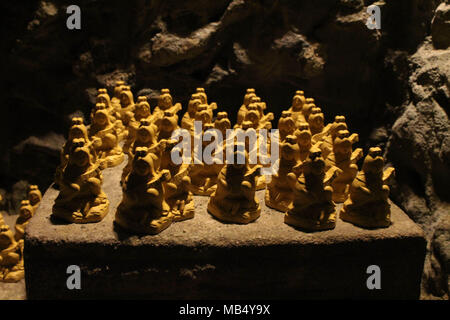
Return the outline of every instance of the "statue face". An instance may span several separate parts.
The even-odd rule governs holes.
[[[161,129],[164,131],[170,131],[174,130],[175,127],[170,118],[165,117],[165,118],[162,119],[161,124]]]
[[[103,112],[96,112],[95,116],[94,117],[94,122],[97,124],[101,125],[105,125],[107,122],[107,115]]]
[[[145,176],[149,174],[150,172],[150,166],[145,160],[141,159],[140,159],[136,161],[134,165],[134,169],[136,173],[137,174],[141,176]]]
[[[34,204],[40,201],[41,200],[39,195],[33,192],[32,191],[29,195],[29,199],[32,204]]]
[[[20,209],[20,215],[25,218],[27,218],[25,219],[31,218],[32,215],[30,210],[27,208],[25,207]]]
[[[136,110],[136,114],[138,117],[145,118],[149,116],[150,114],[150,112],[147,106],[145,105],[140,105]]]
[[[84,132],[80,129],[82,128],[76,127],[72,127],[69,133],[69,139],[82,138],[84,138]]]
[[[309,130],[303,130],[297,135],[298,141],[300,144],[305,145],[310,143],[311,141],[311,134]]]
[[[161,97],[160,101],[161,103],[160,107],[161,107],[165,109],[170,108],[172,105],[172,98],[170,94],[163,94]]]
[[[126,93],[122,93],[120,97],[120,102],[122,107],[125,107],[129,105],[130,104],[130,100],[127,94]]]
[[[83,167],[89,164],[89,153],[84,150],[79,148],[79,149],[75,151],[74,156],[74,162],[77,166],[82,167]]]
[[[138,136],[137,136],[139,141],[145,143],[145,142],[149,142],[151,137],[150,134],[150,132],[145,128],[140,128],[138,132]]]

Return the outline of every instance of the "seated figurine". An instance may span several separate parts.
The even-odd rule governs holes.
[[[123,187],[123,198],[117,209],[115,221],[119,226],[134,233],[143,234],[157,234],[169,227],[173,220],[173,218],[170,212],[170,208],[165,199],[166,195],[163,183],[171,178],[169,170],[155,170],[153,158],[148,152],[147,147],[136,149],[136,154],[133,160],[132,170],[125,180]]]
[[[316,108],[312,108],[311,113],[308,118],[308,122],[311,132],[312,135],[320,134],[324,128],[324,115],[321,110],[320,108],[314,107]]]
[[[155,154],[160,154],[159,149],[159,144],[157,140],[157,127],[147,119],[142,119],[136,133],[136,137],[133,143],[128,152],[128,161],[126,165],[123,170],[122,175],[121,184],[123,183],[125,178],[131,170],[132,166],[132,162],[136,152],[136,149],[140,147],[146,147],[150,150]],[[157,167],[159,168],[159,162]]]
[[[218,177],[217,186],[217,190],[211,195],[207,208],[208,212],[218,219],[222,221],[242,224],[246,224],[256,220],[260,215],[261,209],[258,201],[255,196],[256,186],[255,176],[259,174],[260,166],[250,169],[248,165],[248,156],[243,146],[240,148],[235,148],[233,164],[227,163],[222,169]],[[242,158],[244,163],[239,163]]]
[[[226,131],[229,129],[231,129],[231,123],[228,117],[228,116],[227,112],[218,112],[217,115],[216,119],[214,122],[214,127],[220,131],[224,141],[226,138]]]
[[[151,114],[150,106],[147,100],[147,97],[143,96],[139,96],[137,104],[135,105],[134,114],[130,120],[128,124],[128,135],[124,144],[122,148],[124,153],[128,154],[130,148],[136,138],[136,132],[140,126],[141,120],[148,120],[149,122],[153,122],[153,118]]]
[[[15,236],[14,236],[16,241],[20,241],[23,237],[25,230],[26,226],[28,225],[29,221],[33,216],[35,212],[35,211],[29,200],[22,200],[21,205],[19,211],[19,215],[17,219],[16,218],[15,229]]]
[[[190,171],[191,183],[189,186],[191,192],[196,195],[200,195],[207,196],[212,194],[216,188],[217,177],[220,171],[223,166],[223,161],[220,161],[218,157],[214,153],[212,158],[213,163],[208,164],[198,158],[199,153],[194,145],[193,153],[194,163]],[[203,133],[198,133],[203,135],[205,131],[209,130],[214,128],[214,124],[210,123],[205,123],[203,126]],[[211,142],[201,139],[201,150],[205,150],[205,149]],[[214,151],[224,153],[225,145],[220,146]]]
[[[256,97],[255,91],[256,90],[252,88],[248,88],[246,93],[244,97],[243,103],[240,108],[238,112],[237,118],[237,122],[235,126],[236,127],[241,127],[242,122],[243,122],[248,110],[247,108],[249,104],[250,104],[253,97]]]
[[[53,208],[53,216],[60,218],[73,223],[88,223],[101,221],[108,213],[109,203],[105,193],[101,190],[102,176],[98,164],[94,162],[89,150],[85,143],[84,139],[76,139],[74,142],[74,147],[69,157],[69,161],[63,172],[59,195],[55,200]]]
[[[24,278],[23,253],[23,246],[21,247],[19,243],[15,240],[13,232],[10,230],[9,226],[5,224],[2,217],[0,220],[0,281],[7,282],[17,282]]]
[[[312,109],[316,107],[314,98],[307,98],[305,99],[305,103],[303,106],[302,111],[303,117],[305,122],[308,122],[309,117],[312,111]]]
[[[111,104],[114,109],[116,113],[116,114],[120,113],[121,107],[121,93],[123,88],[126,87],[125,82],[123,81],[116,81],[116,84],[114,88],[114,93],[112,98],[111,99]]]
[[[180,103],[173,104],[173,99],[170,93],[170,89],[161,89],[161,94],[158,99],[158,105],[154,108],[153,115],[155,119],[156,120],[163,117],[165,112],[168,111],[175,114],[179,112],[182,108]]]
[[[358,172],[356,177],[351,184],[349,196],[340,212],[340,216],[343,221],[346,221],[365,228],[376,228],[387,227],[391,224],[390,215],[390,206],[388,199],[390,189],[388,185],[395,172],[394,168],[390,167],[383,171],[384,163],[380,148],[376,147],[370,149],[368,154],[364,160],[362,171]]]
[[[164,150],[161,162],[161,168],[169,170],[171,178],[165,184],[166,196],[166,200],[169,206],[174,222],[181,221],[193,218],[195,210],[193,195],[189,188],[191,181],[189,175],[192,165],[187,163],[175,164],[171,159],[171,152],[178,152],[182,157],[182,149],[178,148],[173,148],[174,144],[169,144],[168,147]]]
[[[202,104],[206,104],[211,111],[216,110],[217,108],[217,103],[215,102],[213,102],[209,104],[208,101],[206,93],[204,88],[198,88],[197,87],[196,92],[202,103]]]
[[[181,126],[182,128],[187,130],[190,132],[194,132],[194,125],[195,117],[197,110],[198,106],[202,104],[201,100],[200,99],[197,94],[193,94],[188,104],[188,108],[186,113],[183,116],[181,122]]]
[[[296,127],[296,122],[292,116],[292,113],[289,111],[282,111],[282,113],[278,123],[278,127],[279,133],[280,142],[284,141],[288,135],[290,135],[294,134]]]
[[[60,156],[60,165],[57,167],[55,175],[55,183],[58,187],[62,178],[62,173],[68,162],[69,156],[73,148],[73,140],[81,138],[85,140],[86,145],[88,145],[91,155],[96,162],[97,160],[97,155],[95,149],[90,140],[88,135],[88,131],[87,127],[83,123],[83,119],[80,117],[72,117],[72,124],[69,130],[68,136],[67,140],[63,146]]]
[[[94,115],[89,131],[89,137],[95,149],[100,165],[100,170],[118,165],[124,160],[124,156],[122,149],[119,145],[118,133],[108,114],[107,110],[103,108],[104,104],[99,104],[98,108]]]
[[[362,149],[358,148],[352,151],[352,145],[353,143],[349,137],[350,135],[347,130],[340,130],[333,143],[333,150],[327,158],[326,160],[327,168],[334,166],[340,168],[343,172],[336,177],[332,182],[333,192],[333,201],[337,203],[342,203],[347,199],[350,186],[358,171],[358,168],[356,162],[363,157]]]
[[[333,190],[330,185],[333,180],[340,169],[335,168],[325,171],[325,162],[321,155],[320,150],[315,148],[310,151],[308,158],[302,164],[302,173],[298,179],[294,176],[289,176],[289,183],[293,191],[293,202],[285,216],[284,223],[309,231],[313,231],[331,229],[335,228],[336,218],[335,206],[332,200],[332,194]]]
[[[303,114],[303,107],[306,103],[306,99],[305,99],[303,91],[297,90],[292,100],[292,104],[291,106],[288,110],[288,112],[290,112],[292,117],[295,122],[296,126],[301,122],[306,122],[305,118]]]
[[[272,180],[267,186],[265,197],[265,205],[282,212],[287,212],[293,200],[293,194],[287,179],[296,179],[299,174],[296,170],[301,165],[301,161],[299,159],[299,148],[296,137],[292,135],[286,137],[285,141],[280,144],[280,157],[278,161],[278,172],[272,176]]]
[[[116,122],[115,121],[118,116],[118,114],[112,105],[111,100],[107,91],[105,88],[102,88],[98,89],[98,94],[96,98],[96,104],[101,103],[103,103],[106,107],[106,109],[109,113],[112,119],[112,122]],[[94,107],[91,111],[91,120],[96,110]]]
[[[34,212],[36,211],[42,199],[42,194],[39,189],[37,185],[30,185],[29,188],[27,198],[33,208]]]

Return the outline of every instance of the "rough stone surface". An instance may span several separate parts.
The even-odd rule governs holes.
[[[263,204],[264,191],[258,191],[258,197],[262,204],[262,215],[256,222],[246,225],[224,224],[215,219],[205,211],[209,197],[195,197],[196,213],[195,219],[173,224],[157,236],[135,236],[122,231],[113,224],[115,210],[122,196],[119,184],[122,166],[104,170],[104,189],[110,200],[110,212],[102,222],[88,225],[65,224],[50,217],[52,205],[59,192],[52,188],[48,189],[35,216],[27,228],[25,250],[27,291],[29,299],[52,298],[136,297],[141,298],[376,298],[418,298],[426,243],[421,229],[396,206],[392,204],[392,215],[393,225],[387,229],[365,230],[339,220],[335,229],[323,232],[307,233],[299,231],[283,223],[283,214],[268,208]],[[382,271],[382,290],[369,291],[366,286],[366,268],[373,264],[379,265]],[[82,290],[67,290],[66,285],[66,268],[72,264],[79,265],[82,271]]]

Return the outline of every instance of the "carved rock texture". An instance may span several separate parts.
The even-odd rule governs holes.
[[[380,146],[386,150],[385,158],[395,166],[398,174],[390,196],[426,231],[430,247],[424,274],[424,297],[446,297],[448,293],[448,246],[445,241],[445,216],[449,211],[449,150],[450,146],[448,117],[449,103],[449,2],[436,0],[412,0],[376,1],[381,10],[381,30],[370,30],[365,26],[368,16],[365,9],[375,1],[363,0],[324,0],[319,2],[306,0],[257,0],[129,1],[83,0],[78,2],[82,13],[81,30],[67,30],[66,25],[66,7],[73,3],[65,1],[1,2],[0,9],[5,27],[1,29],[3,73],[0,160],[1,187],[9,189],[18,180],[25,179],[45,189],[50,183],[59,160],[59,150],[73,114],[88,115],[93,104],[97,87],[106,87],[111,92],[114,81],[121,79],[129,83],[134,93],[147,95],[152,109],[161,88],[170,88],[175,100],[182,102],[185,109],[189,97],[196,87],[205,87],[211,101],[217,101],[221,110],[228,112],[230,120],[234,122],[246,88],[253,86],[275,115],[275,124],[282,110],[289,108],[294,91],[301,88],[309,98],[313,96],[329,122],[338,114],[345,115],[351,131],[360,133],[360,145],[366,153],[369,146]]]

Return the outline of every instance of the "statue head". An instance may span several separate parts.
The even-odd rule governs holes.
[[[305,166],[304,171],[305,175],[309,174],[316,175],[320,175],[324,174],[325,170],[325,162],[322,156],[322,153],[320,149],[314,147],[310,149],[310,151],[308,157],[306,161],[307,163]]]
[[[298,94],[298,92],[304,92],[302,91],[297,91],[293,98],[292,103],[292,109],[295,111],[301,111],[303,107],[306,102],[306,100],[303,94]]]
[[[197,106],[197,110],[195,115],[195,119],[196,121],[200,121],[204,124],[209,123],[212,121],[211,114],[208,108],[208,105],[204,104],[201,104]]]
[[[135,110],[135,115],[136,119],[140,119],[149,117],[151,114],[150,106],[147,100],[147,97],[145,96],[140,96],[139,95],[138,100]]]
[[[21,203],[19,211],[20,218],[21,217],[27,220],[31,218],[33,214],[33,208],[31,205],[29,200],[22,200]]]
[[[123,81],[116,81],[116,84],[114,88],[114,97],[118,99],[120,99],[120,95],[123,88],[124,85],[125,87],[125,82]]]
[[[70,141],[76,138],[84,138],[88,141],[88,135],[87,128],[83,123],[83,119],[80,117],[75,117],[73,118],[72,119],[72,125],[70,129],[69,128],[68,140]]]
[[[139,148],[136,148],[134,159],[133,157],[132,169],[135,174],[139,176],[144,177],[154,176],[155,174],[154,164],[152,158],[148,152],[148,148],[144,147],[137,147]]]
[[[292,113],[289,111],[283,111],[278,123],[278,128],[280,131],[289,132],[291,133],[295,131],[295,122],[293,118],[292,117]]]
[[[98,126],[104,127],[108,125],[109,123],[109,114],[107,110],[106,111],[106,106],[102,103],[98,103],[96,106],[96,110],[94,114],[93,120],[93,124],[100,125]]]
[[[312,136],[308,123],[304,122],[302,122],[298,125],[298,128],[295,132],[295,134],[297,138],[297,143],[302,146],[307,146],[311,144],[311,140]]]
[[[158,105],[160,109],[165,110],[173,106],[173,100],[169,89],[166,88],[161,90],[161,94],[159,97],[158,101]]]
[[[41,201],[42,197],[41,191],[39,189],[37,185],[30,185],[29,188],[28,195],[28,199],[31,204],[31,205],[35,205]]]
[[[370,148],[368,153],[364,160],[362,168],[365,174],[373,175],[381,178],[382,174],[383,174],[384,160],[382,156],[382,150],[378,147],[374,147]]]
[[[154,132],[151,128],[148,119],[143,119],[140,121],[140,125],[137,131],[136,140],[142,143],[146,143],[155,142]]]
[[[171,132],[177,128],[178,118],[177,114],[175,114],[171,111],[166,111],[165,110],[164,115],[160,122],[160,130],[166,132]]]
[[[120,95],[120,103],[122,108],[125,108],[129,106],[134,104],[134,100],[133,95],[129,86],[123,86]]]
[[[111,107],[111,103],[109,95],[106,88],[100,88],[102,89],[98,89],[98,94],[96,98],[96,103],[104,103],[108,108]]]
[[[255,91],[256,90],[252,88],[248,88],[246,93],[244,97],[243,104],[246,106],[251,103],[251,99],[254,97],[256,97]]]
[[[341,157],[343,158],[350,159],[352,152],[352,143],[349,138],[350,134],[348,130],[339,130],[336,135],[336,137],[333,141],[333,151],[336,155]]]
[[[203,104],[207,104],[208,103],[207,100],[207,96],[204,88],[197,88],[196,91],[197,95],[200,99]]]
[[[189,99],[188,107],[188,111],[191,115],[196,113],[198,106],[202,103],[198,95],[194,94],[190,100]]]

